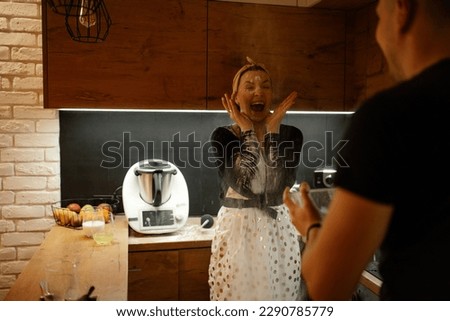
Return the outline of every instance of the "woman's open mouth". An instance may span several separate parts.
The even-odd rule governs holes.
[[[260,112],[264,110],[265,108],[265,104],[261,102],[256,102],[258,103],[254,103],[249,106],[251,106],[251,110],[258,112]]]

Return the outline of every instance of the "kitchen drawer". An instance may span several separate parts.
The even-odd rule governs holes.
[[[211,253],[211,248],[206,248],[187,250],[179,250],[179,300],[189,300],[193,301],[198,300],[209,300],[208,271]]]
[[[195,301],[202,300],[209,300],[208,270],[211,251],[210,247],[201,248],[170,250],[143,251],[129,252],[128,295],[128,301],[140,300],[144,301],[157,300],[161,301],[168,300],[172,301],[183,300]]]
[[[128,290],[128,301],[141,300],[178,300],[178,251],[153,251],[151,252],[137,252],[129,253]]]

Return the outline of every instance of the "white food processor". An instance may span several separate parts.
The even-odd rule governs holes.
[[[186,181],[180,170],[173,163],[159,159],[148,159],[135,163],[127,172],[122,187],[122,194],[124,210],[129,225],[135,232],[146,234],[159,234],[175,232],[186,224],[189,214],[189,195]]]

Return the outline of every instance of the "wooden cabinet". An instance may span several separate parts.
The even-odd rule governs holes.
[[[324,0],[318,1],[320,2],[309,0],[311,1],[295,1],[282,1],[288,6],[300,6],[300,2],[304,3],[306,2],[312,3],[317,2],[314,6],[314,8],[323,8],[332,9],[349,10],[359,8],[368,4],[375,2],[377,0]],[[253,0],[216,0],[219,1],[224,1],[246,3],[257,3],[266,4],[279,5],[281,0],[261,0],[257,1]]]
[[[345,110],[344,99],[346,31],[346,16],[344,11],[318,10],[284,6],[267,6],[213,1],[208,4],[208,109],[223,109],[219,98],[226,92],[230,93],[233,76],[245,61],[245,57],[249,56],[256,61],[265,64],[271,73],[274,87],[275,105],[295,90],[299,92],[299,100],[292,110]]]
[[[51,11],[43,0],[44,104],[45,108],[87,108],[174,109],[223,109],[220,100],[224,93],[230,93],[232,78],[248,56],[266,65],[273,77],[275,105],[294,90],[299,91],[299,99],[293,110],[329,111],[352,110],[366,93],[376,91],[375,86],[384,84],[384,77],[375,77],[380,81],[370,82],[368,72],[381,65],[381,76],[384,72],[383,59],[373,42],[361,42],[373,37],[373,25],[360,25],[358,18],[362,12],[360,21],[373,21],[374,11],[373,0],[348,0],[344,1],[326,0],[312,8],[227,2],[207,0],[126,0],[112,0],[105,2],[112,21],[108,36],[103,43],[82,43],[71,40],[65,28],[64,17]],[[370,14],[359,6],[370,7]]]
[[[110,0],[105,2],[112,21],[108,36],[103,43],[84,43],[71,40],[65,28],[64,16],[56,14],[48,8],[46,1],[42,1],[43,9],[44,95],[44,106],[48,108],[75,107],[110,108],[154,108],[205,109],[206,75],[206,23],[207,11],[206,0],[191,0],[187,1],[169,0]]]
[[[154,250],[149,249],[145,250],[137,250],[129,249],[128,296],[128,301],[143,300],[168,300],[172,301],[185,300],[194,301],[201,300],[205,301],[209,300],[208,270],[211,252],[210,242],[204,242],[199,244],[200,247],[184,248],[182,244],[179,249],[174,248],[169,250],[159,249],[165,246],[156,246]]]
[[[314,6],[316,8],[321,8],[347,10],[351,10],[363,7],[373,3],[377,1],[375,0],[323,0]]]
[[[128,301],[141,300],[178,300],[178,251],[151,251],[149,252],[130,252],[128,256],[129,267],[128,276]]]
[[[206,301],[210,299],[210,293],[208,281],[209,276],[208,272],[211,253],[211,247],[195,249],[178,251],[179,257],[179,279],[178,296],[179,300],[202,300]]]

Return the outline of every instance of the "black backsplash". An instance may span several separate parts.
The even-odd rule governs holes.
[[[216,214],[220,206],[218,196],[219,190],[217,171],[213,165],[209,148],[209,136],[216,127],[232,123],[228,115],[221,111],[104,111],[100,110],[86,111],[60,110],[59,115],[60,127],[61,179],[61,195],[63,199],[70,198],[90,197],[98,195],[110,195],[121,186],[128,169],[137,162],[144,159],[155,158],[167,160],[176,165],[183,174],[187,182],[189,193],[190,215]],[[302,152],[302,162],[297,171],[297,182],[307,181],[313,187],[313,169],[324,167],[337,167],[340,163],[339,150],[343,145],[341,137],[352,115],[347,113],[309,113],[293,112],[286,115],[284,123],[296,126],[302,130],[304,137],[304,144]]]

